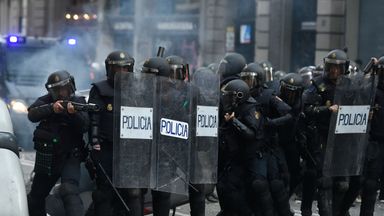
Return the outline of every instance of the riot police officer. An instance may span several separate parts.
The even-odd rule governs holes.
[[[255,98],[261,105],[263,117],[264,115],[267,119],[266,124],[267,127],[266,132],[267,148],[265,149],[263,154],[268,155],[269,158],[268,163],[268,181],[270,181],[271,187],[271,191],[277,210],[280,215],[289,215],[291,214],[290,210],[288,192],[286,186],[289,177],[288,169],[284,155],[281,148],[278,144],[278,138],[277,129],[291,121],[292,117],[290,113],[291,107],[285,103],[282,99],[275,95],[274,90],[267,87],[265,82],[266,78],[265,71],[256,63],[250,63],[245,67],[240,75],[242,80],[243,80],[249,85],[251,96]]]
[[[299,69],[298,74],[301,75],[301,76],[303,80],[304,87],[307,88],[310,86],[311,82],[311,81],[313,78],[313,71],[317,68],[314,66],[306,66]]]
[[[175,66],[171,69],[170,65],[166,59],[158,57],[153,57],[155,58],[150,58],[145,61],[142,67],[141,73],[150,73],[158,75],[156,76],[171,77],[184,77],[184,71],[181,65],[175,63]],[[171,202],[170,198],[171,194],[167,192],[152,190],[152,198],[153,212],[154,216],[168,216],[171,206]],[[182,59],[178,58],[176,59],[179,61]]]
[[[189,186],[189,197],[191,213],[191,216],[204,216],[205,214],[205,185],[203,184],[194,184],[190,183]],[[173,56],[168,56],[166,59],[170,66],[170,73],[169,77],[173,79],[180,80],[184,80],[188,77],[187,73],[188,73],[184,59],[179,56],[171,55]],[[196,94],[200,94],[197,91],[198,86],[194,86],[194,91],[195,89]],[[198,74],[194,73],[193,75],[195,79]],[[198,95],[193,95],[196,96],[200,96]]]
[[[366,152],[366,156],[362,178],[360,179],[351,178],[351,189],[346,195],[339,215],[346,215],[346,214],[359,193],[360,189],[362,192],[361,196],[362,200],[360,211],[360,216],[373,216],[376,201],[377,191],[379,188],[379,180],[382,181],[381,176],[384,165],[384,128],[382,125],[384,118],[384,112],[383,108],[384,104],[384,56],[378,59],[374,59],[375,65],[373,66],[373,70],[371,76],[377,75],[378,79],[378,82],[376,90],[371,123],[369,143]]]
[[[90,112],[90,127],[89,136],[92,147],[91,156],[96,167],[96,181],[97,189],[93,192],[92,196],[94,204],[95,215],[128,215],[127,211],[116,195],[106,175],[111,179],[112,175],[113,139],[113,130],[114,81],[116,73],[124,73],[133,72],[134,60],[130,55],[122,51],[114,51],[109,54],[105,61],[107,79],[93,84],[89,97],[89,102],[96,104],[100,107],[100,112]],[[118,189],[121,195],[127,204],[130,210],[129,215],[143,215],[142,193],[140,189],[131,188],[129,189]]]
[[[337,196],[332,196],[332,190],[335,186],[336,193],[345,191],[345,183],[344,179],[339,181],[334,186],[333,178],[322,176],[322,165],[326,147],[331,114],[338,112],[338,105],[334,103],[334,97],[336,85],[339,78],[347,73],[349,61],[345,52],[337,49],[329,52],[324,59],[324,74],[313,79],[310,87],[303,93],[304,109],[308,122],[307,128],[310,135],[308,135],[308,145],[316,161],[316,166],[307,167],[307,171],[303,181],[303,198],[301,208],[303,215],[311,215],[311,209],[316,185],[319,193],[318,200],[319,213],[323,216],[331,215],[333,210],[332,206],[333,198],[337,198]],[[335,204],[335,206],[340,204]]]
[[[220,62],[218,68],[218,72],[221,77],[221,82],[220,86],[222,86],[228,82],[235,79],[238,79],[240,74],[242,70],[245,66],[246,65],[246,61],[244,57],[241,54],[237,53],[227,53],[224,57]]]
[[[83,215],[84,211],[82,202],[79,196],[80,162],[80,150],[84,147],[83,134],[87,129],[89,123],[88,114],[82,111],[76,111],[73,105],[70,101],[80,103],[85,103],[85,98],[74,95],[76,90],[74,78],[66,71],[58,71],[53,73],[49,76],[45,86],[49,93],[39,98],[28,108],[28,117],[30,121],[39,123],[34,132],[34,147],[36,151],[35,167],[34,168],[35,175],[32,184],[31,190],[28,196],[29,213],[33,216],[45,216],[45,199],[59,178],[61,177],[61,184],[59,192],[63,200],[66,215]]]
[[[248,191],[246,188],[249,184],[252,192],[249,194],[254,196],[251,202],[253,207],[259,202],[263,215],[272,215],[273,211],[273,206],[272,199],[270,194],[267,180],[258,177],[265,173],[266,168],[260,169],[259,166],[264,166],[257,163],[259,147],[261,146],[264,138],[262,133],[263,129],[262,117],[256,101],[249,95],[249,88],[245,82],[239,79],[228,81],[221,89],[221,101],[222,109],[220,113],[225,113],[219,117],[223,119],[220,121],[219,142],[219,162],[218,167],[219,173],[219,177],[217,185],[217,190],[223,211],[222,215],[251,215],[252,213],[247,197]]]
[[[279,97],[292,108],[291,112],[292,118],[291,124],[287,124],[282,126],[279,130],[279,142],[284,151],[288,166],[290,176],[289,183],[290,195],[292,195],[295,189],[299,183],[301,179],[300,152],[300,148],[305,140],[304,133],[302,133],[303,129],[304,121],[304,117],[302,107],[302,94],[304,90],[303,79],[299,74],[293,73],[289,73],[282,78],[280,82],[280,90]]]

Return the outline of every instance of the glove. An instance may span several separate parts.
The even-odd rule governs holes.
[[[91,158],[95,166],[96,166],[100,163],[101,159],[101,150],[93,149],[92,148],[90,155]]]

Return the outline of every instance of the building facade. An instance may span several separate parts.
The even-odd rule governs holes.
[[[93,42],[86,45],[96,47],[95,58],[101,61],[110,50],[118,49],[125,50],[132,54],[139,62],[156,54],[157,46],[164,46],[166,50],[165,55],[175,54],[183,57],[195,67],[217,62],[227,52],[238,52],[243,54],[249,62],[268,60],[278,69],[293,72],[302,66],[319,64],[328,51],[335,48],[347,48],[350,59],[367,62],[371,56],[379,56],[384,54],[384,40],[380,33],[384,31],[383,6],[375,0],[242,0],[235,1],[225,0],[75,0],[68,1],[31,0],[0,0],[0,34],[15,33],[40,36],[61,36],[65,34],[80,35]],[[86,20],[86,15],[91,17],[92,22]],[[79,19],[74,19],[76,14]]]

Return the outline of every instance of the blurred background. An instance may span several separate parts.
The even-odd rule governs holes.
[[[336,48],[347,49],[349,58],[359,64],[366,64],[372,55],[378,57],[384,54],[384,21],[383,17],[384,5],[377,0],[198,0],[0,0],[0,96],[5,99],[14,114],[26,113],[26,107],[37,97],[46,92],[44,85],[47,75],[55,70],[65,69],[75,76],[78,89],[88,89],[91,83],[105,77],[104,61],[107,54],[113,50],[125,50],[135,58],[137,68],[147,58],[155,55],[158,46],[165,46],[165,57],[172,54],[182,56],[191,65],[191,70],[220,60],[226,52],[238,52],[244,55],[248,61],[270,61],[276,71],[296,72],[301,67],[319,64],[327,52]],[[16,133],[26,132],[26,122],[21,129],[15,129]],[[12,116],[15,120],[24,117]]]

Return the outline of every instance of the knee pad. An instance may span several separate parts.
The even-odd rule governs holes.
[[[79,189],[77,185],[69,183],[63,183],[60,185],[59,192],[60,196],[64,197],[70,195],[75,195],[79,194]]]
[[[126,197],[133,199],[131,198],[138,198],[140,197],[142,193],[141,189],[137,188],[131,188],[127,189],[118,189],[124,192],[123,193],[125,194]]]
[[[267,181],[263,179],[256,179],[252,181],[252,186],[253,190],[257,193],[261,193],[268,190],[269,189],[269,185]]]
[[[337,181],[333,184],[335,184],[335,187],[336,191],[344,193],[347,191],[348,191],[349,187],[349,182],[347,181]]]

